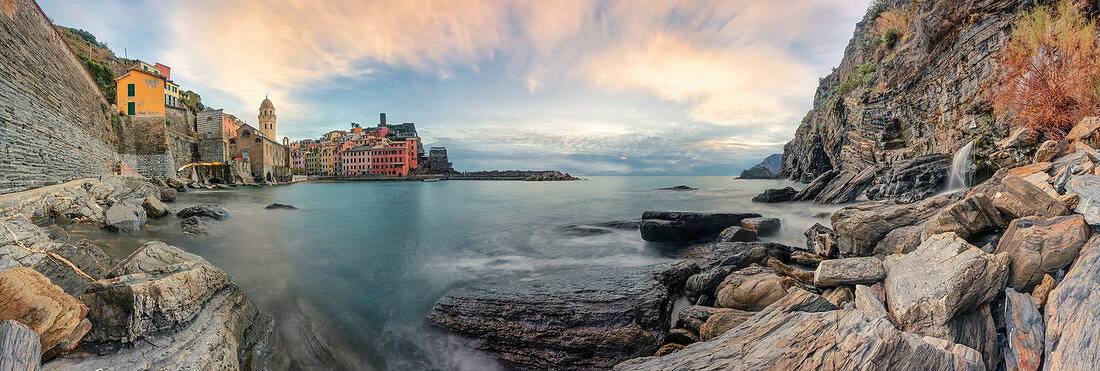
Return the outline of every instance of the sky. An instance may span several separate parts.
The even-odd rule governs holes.
[[[268,95],[276,107],[278,136],[293,139],[316,138],[330,130],[377,125],[379,112],[385,112],[389,123],[414,122],[426,146],[446,146],[456,169],[463,171],[490,169],[555,169],[583,175],[735,175],[770,154],[780,153],[810,107],[818,80],[837,65],[867,2],[854,0],[618,0],[403,0],[367,1],[219,0],[165,1],[102,0],[39,0],[40,6],[56,24],[88,30],[118,55],[171,66],[173,81],[200,94],[205,105],[224,109],[254,125],[260,102]]]

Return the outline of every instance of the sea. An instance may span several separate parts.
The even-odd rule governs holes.
[[[277,340],[296,369],[408,370],[413,369],[489,370],[501,368],[491,357],[470,348],[471,341],[431,326],[425,318],[436,301],[452,288],[489,278],[525,278],[572,268],[646,265],[670,261],[667,245],[643,241],[638,230],[606,227],[605,222],[638,221],[644,211],[753,212],[782,219],[781,231],[769,240],[795,246],[805,246],[804,231],[814,223],[826,224],[835,207],[801,203],[752,203],[751,198],[768,188],[799,187],[803,184],[779,180],[745,180],[720,176],[591,176],[579,181],[550,182],[486,181],[297,183],[289,185],[181,192],[171,207],[176,210],[198,204],[217,204],[229,210],[230,218],[214,224],[207,236],[184,235],[175,215],[152,220],[141,230],[125,235],[86,225],[68,226],[71,235],[89,239],[120,260],[149,240],[159,240],[199,255],[229,273],[260,311],[275,318]],[[264,209],[270,203],[290,204],[298,209]],[[661,190],[683,184],[696,190]]]

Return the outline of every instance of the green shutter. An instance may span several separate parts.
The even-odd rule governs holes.
[[[135,84],[128,84],[127,88],[128,96],[128,97],[132,97],[135,96]]]
[[[130,115],[134,115],[135,113],[135,102],[128,102],[127,105],[127,114]]]

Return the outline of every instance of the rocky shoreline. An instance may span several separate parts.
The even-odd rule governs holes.
[[[642,370],[695,369],[874,369],[888,366],[904,369],[1092,369],[1100,360],[1094,344],[1100,339],[1096,286],[1100,284],[1100,238],[1095,236],[1100,218],[1099,152],[1078,139],[1061,146],[1064,150],[1022,166],[1001,169],[983,182],[963,191],[932,197],[927,184],[918,192],[883,188],[875,194],[894,195],[881,200],[852,203],[831,214],[831,228],[818,224],[806,231],[806,246],[790,246],[758,240],[780,224],[754,213],[719,214],[646,211],[639,226],[640,238],[658,243],[677,263],[628,268],[582,270],[520,280],[479,282],[452,290],[439,300],[427,318],[433,325],[466,337],[471,347],[489,353],[509,367],[524,369],[591,369]],[[799,193],[829,191],[807,187],[800,192],[774,191],[760,198],[761,203]],[[834,190],[829,200],[849,200],[856,191]],[[944,161],[939,157],[914,160],[907,169]],[[690,303],[685,307],[673,304],[678,300]]]
[[[37,191],[6,195],[0,198],[0,290],[0,319],[8,329],[30,328],[39,347],[14,347],[0,355],[0,362],[25,359],[26,365],[46,369],[287,369],[288,357],[274,345],[272,318],[259,312],[225,272],[198,256],[160,242],[148,242],[123,259],[110,256],[88,240],[72,241],[60,225],[75,223],[95,225],[125,233],[139,229],[149,219],[169,214],[169,204],[187,187],[180,180],[157,181],[134,177],[115,176],[75,181]],[[201,227],[228,217],[228,213],[214,205],[197,205],[180,210],[181,228],[189,233],[202,233]]]

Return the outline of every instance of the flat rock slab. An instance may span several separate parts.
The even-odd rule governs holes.
[[[731,226],[739,226],[744,218],[761,217],[757,213],[711,213],[681,212],[647,211],[642,215],[641,235],[644,240],[658,242],[684,242],[714,235]]]
[[[1074,211],[1083,215],[1088,223],[1092,225],[1100,225],[1100,176],[1088,175],[1077,175],[1071,176],[1065,187],[1066,192],[1079,195],[1079,200]]]
[[[565,369],[588,368],[608,368],[626,359],[653,354],[663,344],[668,333],[672,296],[670,290],[681,286],[685,280],[699,268],[687,262],[636,267],[594,268],[566,272],[525,280],[506,279],[477,283],[452,290],[437,302],[427,317],[433,324],[456,333],[476,338],[476,346],[519,368]]]
[[[1097,350],[1097,344],[1100,344],[1100,314],[1100,290],[1095,289],[1100,285],[1100,237],[1093,237],[1081,250],[1080,254],[1064,278],[1050,294],[1045,309],[1045,330],[1043,369],[1048,370],[1078,370],[1095,369],[1096,365],[1100,365],[1100,354]]]
[[[1044,325],[1042,316],[1029,295],[1019,293],[1008,287],[1005,291],[1005,319],[1007,343],[1003,348],[1003,352],[1006,369],[1024,371],[1033,371],[1038,370],[1043,352]]]
[[[873,254],[876,246],[887,234],[896,229],[920,223],[929,218],[943,208],[953,203],[957,200],[950,196],[940,196],[909,204],[896,204],[891,201],[880,201],[860,203],[842,208],[833,214],[831,218],[834,233],[840,254],[846,257],[869,256]]]
[[[886,277],[886,273],[879,259],[872,257],[857,257],[831,260],[825,260],[820,263],[814,275],[814,284],[820,287],[831,287],[845,285],[864,284],[869,285],[881,281]]]
[[[4,320],[0,325],[0,370],[19,370],[34,371],[39,369],[42,351],[39,336],[27,326],[13,320]]]
[[[1049,218],[1031,217],[1013,220],[999,241],[996,251],[1008,254],[1011,264],[1008,286],[1022,292],[1027,292],[1042,282],[1044,276],[1055,273],[1072,262],[1089,238],[1091,233],[1089,226],[1081,215]]]
[[[690,345],[679,351],[665,356],[634,359],[616,366],[615,370],[790,370],[804,369],[845,370],[869,370],[880,369],[887,365],[892,369],[905,370],[984,370],[980,355],[975,350],[960,345],[931,340],[927,341],[916,335],[897,330],[887,319],[872,312],[855,309],[839,310],[823,298],[802,290],[794,290],[784,298],[738,326],[711,340]]]

